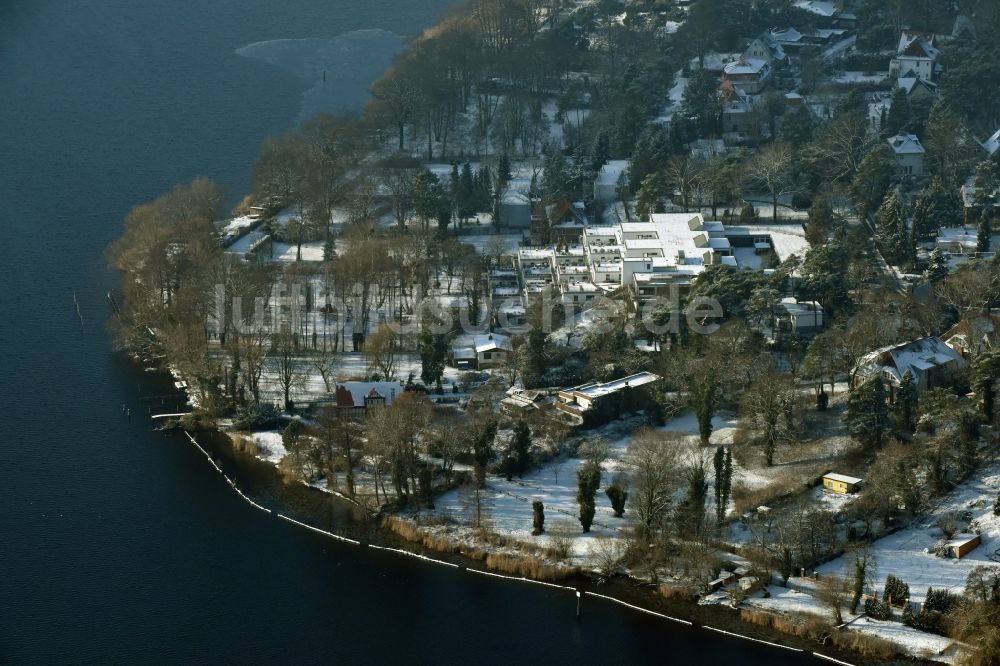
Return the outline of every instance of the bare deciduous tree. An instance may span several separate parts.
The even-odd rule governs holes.
[[[679,434],[647,430],[638,434],[627,447],[624,461],[631,475],[631,513],[636,523],[636,531],[639,538],[647,541],[655,538],[662,528],[671,508],[673,495],[680,482],[679,465],[679,454],[683,441]]]
[[[748,162],[748,169],[752,180],[767,191],[770,195],[772,206],[772,222],[777,223],[777,209],[780,198],[795,192],[795,179],[791,169],[792,165],[792,150],[784,143],[773,143],[763,149]]]
[[[377,374],[386,379],[392,378],[395,372],[397,349],[397,334],[384,322],[373,334],[368,337],[364,350],[368,365],[369,374]]]

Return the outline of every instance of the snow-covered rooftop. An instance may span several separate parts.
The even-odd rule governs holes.
[[[649,372],[644,371],[604,383],[596,382],[574,387],[571,392],[593,399],[619,391],[627,387],[635,387],[645,385],[660,380],[659,376]]]
[[[831,1],[819,0],[796,0],[793,5],[798,8],[814,14],[828,18],[834,16],[837,12],[835,4]]]
[[[760,74],[768,69],[768,64],[766,60],[755,58],[742,58],[739,60],[725,65],[724,71],[727,76],[740,75],[749,75]]]
[[[916,135],[907,133],[901,133],[887,139],[890,146],[897,155],[916,154],[922,154],[926,151],[921,144],[919,139]]]
[[[803,35],[799,31],[792,27],[786,28],[773,28],[770,32],[770,36],[776,43],[784,45],[793,44],[797,44],[802,41]]]
[[[828,473],[823,475],[823,478],[844,483],[851,485],[856,485],[861,483],[862,479],[837,473]]]
[[[823,312],[822,305],[815,301],[798,301],[793,297],[789,297],[781,299],[781,306],[789,315],[796,316],[801,316],[812,315]]]
[[[931,368],[952,365],[959,368],[964,367],[968,364],[958,353],[937,337],[926,337],[907,343],[884,347],[875,350],[862,357],[858,364],[858,374],[869,375],[879,371],[888,376],[898,383],[908,370],[915,379]]]
[[[473,336],[473,347],[478,354],[486,351],[498,350],[510,350],[511,346],[509,337],[496,333],[477,335]]]

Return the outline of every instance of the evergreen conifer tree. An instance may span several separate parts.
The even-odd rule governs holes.
[[[717,446],[713,459],[713,466],[715,475],[714,480],[714,495],[715,501],[717,522],[721,523],[723,518],[723,508],[721,502],[723,492],[724,466],[725,449],[721,446]]]
[[[989,211],[985,210],[980,212],[977,228],[977,252],[989,252],[991,248],[992,225]]]
[[[588,461],[579,469],[577,474],[578,484],[577,500],[579,507],[579,518],[584,533],[589,532],[596,511],[595,496],[600,483],[600,467],[595,461]]]
[[[939,248],[935,248],[931,253],[926,274],[927,279],[932,283],[937,283],[947,277],[949,270],[948,261],[944,254]]]
[[[530,465],[530,457],[531,435],[529,427],[523,420],[519,420],[514,424],[511,446],[514,462],[514,472],[521,478]]]
[[[905,90],[897,87],[892,97],[891,104],[889,111],[882,126],[883,132],[885,136],[894,136],[904,129],[909,121],[910,112],[908,97]]]
[[[723,480],[723,490],[721,500],[721,513],[724,520],[728,505],[731,496],[732,486],[733,463],[732,456],[732,449],[727,447],[725,456]]]
[[[906,216],[897,193],[894,189],[885,198],[879,209],[876,236],[880,247],[887,261],[894,263],[900,263],[905,259],[907,238]]]
[[[881,446],[888,423],[888,408],[886,402],[886,392],[881,377],[875,376],[870,378],[852,391],[848,399],[848,403],[846,419],[849,433],[863,443],[877,447]]]
[[[623,479],[615,478],[607,488],[605,492],[611,503],[615,517],[623,517],[624,509],[628,494]]]
[[[896,394],[896,411],[898,419],[898,429],[912,432],[914,425],[913,421],[917,405],[917,392],[915,383],[911,373],[908,369],[902,376],[899,387]]]
[[[542,501],[538,500],[534,500],[532,503],[533,515],[533,526],[532,535],[536,536],[541,535],[544,531],[544,505]]]

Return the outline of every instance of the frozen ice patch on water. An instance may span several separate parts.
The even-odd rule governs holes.
[[[253,43],[235,50],[238,55],[264,62],[287,71],[311,86],[303,95],[300,121],[320,112],[335,113],[359,110],[370,98],[369,87],[388,67],[405,42],[403,36],[380,29],[354,31],[330,38],[280,39]]]

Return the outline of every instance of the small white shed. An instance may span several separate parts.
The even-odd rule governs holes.
[[[606,203],[618,200],[618,186],[619,180],[623,173],[627,171],[629,167],[629,160],[610,160],[602,166],[594,182],[594,200]]]

